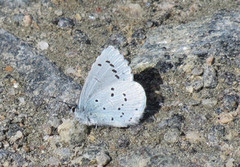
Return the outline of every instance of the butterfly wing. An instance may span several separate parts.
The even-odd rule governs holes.
[[[128,125],[132,125],[137,124],[142,116],[144,110],[146,105],[146,98],[145,91],[139,83],[132,81],[119,81],[107,86],[103,89],[95,93],[86,103],[86,108],[84,108],[84,112],[78,112],[76,116],[82,124],[95,125],[108,125],[118,127],[127,127]]]
[[[133,76],[131,72],[131,68],[128,65],[128,61],[124,59],[123,55],[120,54],[119,51],[112,46],[107,47],[109,48],[104,49],[100,56],[96,59],[96,61],[92,66],[84,85],[81,94],[79,104],[79,108],[80,112],[85,106],[86,108],[86,101],[93,96],[93,94],[97,92],[110,84],[111,84],[117,81],[131,81],[133,80]]]

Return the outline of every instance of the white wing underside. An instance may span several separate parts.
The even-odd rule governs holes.
[[[96,61],[92,66],[84,85],[81,94],[79,104],[80,107],[86,107],[86,100],[88,99],[94,94],[105,87],[117,81],[131,81],[133,80],[133,76],[131,72],[131,68],[128,65],[128,61],[124,59],[123,55],[120,54],[118,50],[117,50],[112,46],[107,47],[109,48],[104,49],[100,56],[96,59]]]
[[[128,65],[128,61],[124,59],[123,55],[120,54],[118,50],[111,46],[107,47],[109,48],[104,49],[100,56],[96,60],[96,61],[92,66],[84,85],[81,93],[78,112],[75,113],[77,118],[84,124],[93,125],[109,125],[117,127],[124,127],[138,123],[143,113],[144,109],[146,105],[146,97],[145,92],[141,85],[134,81],[133,80],[133,74],[131,73],[131,69]]]
[[[109,125],[117,127],[125,127],[129,125],[133,125],[138,123],[141,117],[146,104],[146,99],[145,92],[140,84],[136,82],[132,81],[119,81],[119,82],[109,85],[97,93],[91,98],[87,102],[87,106],[85,109],[86,111],[85,116],[89,118],[90,124],[95,125]]]

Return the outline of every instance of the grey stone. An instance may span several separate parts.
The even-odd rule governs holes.
[[[149,28],[153,26],[153,22],[151,21],[147,21],[146,24],[147,27]]]
[[[203,74],[203,70],[204,69],[200,68],[197,67],[192,70],[192,75],[197,76],[199,76]]]
[[[82,31],[77,29],[78,30],[75,30],[73,35],[73,39],[81,44],[91,44],[90,40],[87,34]]]
[[[61,17],[63,18],[59,18],[57,21],[58,26],[64,29],[67,28],[71,28],[75,25],[73,20],[69,18],[65,17]]]
[[[170,68],[173,70],[183,64],[187,61],[188,57],[195,56],[197,59],[196,63],[204,64],[206,60],[210,55],[215,57],[218,59],[219,56],[225,55],[224,62],[225,63],[231,60],[231,57],[235,57],[239,54],[240,50],[239,43],[239,38],[235,38],[240,36],[240,25],[239,21],[240,15],[238,12],[228,12],[223,10],[211,17],[206,18],[185,24],[174,26],[170,25],[162,26],[156,29],[154,29],[147,34],[147,39],[142,48],[138,52],[138,56],[133,59],[131,63],[132,68],[138,71],[142,71],[147,68],[156,67],[157,64],[170,64],[174,67]],[[224,48],[223,46],[223,41],[227,44]]]
[[[54,115],[54,113],[59,113],[63,114],[67,111],[69,111],[69,107],[61,101],[67,102],[65,103],[75,104],[79,97],[81,87],[76,83],[69,77],[63,74],[56,65],[43,55],[41,55],[35,51],[33,47],[25,43],[6,31],[0,28],[0,59],[7,64],[11,65],[21,76],[25,82],[23,86],[25,87],[25,92],[33,102],[37,105],[42,104],[44,100],[47,106],[47,110],[52,114],[49,115]]]
[[[125,36],[121,33],[117,33],[119,34],[115,34],[111,35],[107,43],[107,45],[112,45],[118,48],[118,47],[123,46],[125,46],[127,44],[127,40]]]
[[[132,35],[132,39],[131,43],[132,45],[136,45],[142,43],[142,42],[146,37],[146,33],[144,29],[139,29],[135,31]]]
[[[65,142],[65,143],[78,144],[80,145],[85,141],[86,135],[87,134],[89,133],[87,126],[83,125],[79,125],[77,120],[73,121],[75,120],[66,119],[68,120],[63,119],[63,123],[62,124],[58,126],[58,132],[61,138],[61,140]]]
[[[238,106],[239,100],[239,96],[235,95],[227,95],[223,97],[223,102],[224,108],[230,111],[231,111],[235,110]]]
[[[201,102],[198,100],[191,99],[188,104],[191,106],[196,106],[200,104]]]
[[[218,101],[216,99],[212,98],[210,99],[204,99],[202,100],[202,104],[207,107],[214,107],[217,103]]]
[[[198,91],[203,88],[203,81],[201,80],[195,80],[192,84],[193,89],[197,91]]]
[[[204,87],[209,88],[215,88],[217,86],[218,82],[216,70],[211,66],[206,66],[204,69],[203,79],[204,85]]]
[[[181,129],[182,126],[185,120],[184,116],[178,114],[174,114],[171,118],[167,120],[167,123],[168,127],[172,128],[176,128]]]
[[[180,135],[180,131],[178,129],[174,128],[175,129],[169,129],[164,135],[164,139],[165,141],[170,143],[174,143],[178,141]]]
[[[24,7],[29,6],[30,3],[36,0],[6,0],[8,1],[4,0],[0,0],[0,5],[5,6],[7,6],[11,8]]]
[[[107,165],[111,160],[110,156],[106,153],[105,152],[101,152],[97,154],[96,158],[98,166],[98,167],[102,167]]]

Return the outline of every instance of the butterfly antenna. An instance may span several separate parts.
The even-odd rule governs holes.
[[[67,105],[68,107],[71,111],[72,112],[74,112],[77,107],[78,109],[78,105],[74,104],[67,103],[63,101],[58,101],[61,102]]]

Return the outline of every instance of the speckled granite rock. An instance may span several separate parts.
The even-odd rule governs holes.
[[[239,55],[240,49],[240,25],[239,21],[240,17],[239,13],[235,12],[229,12],[222,10],[213,16],[185,24],[178,25],[174,25],[160,26],[159,28],[155,29],[148,33],[147,39],[143,47],[139,51],[139,56],[132,60],[131,64],[133,68],[141,71],[149,67],[153,67],[158,69],[162,72],[165,72],[170,69],[175,69],[179,66],[185,63],[188,58],[193,57],[199,58],[200,61],[203,61],[209,56],[221,57],[226,63],[231,63],[236,64],[240,67],[240,62],[230,62],[231,58]]]
[[[75,105],[80,93],[80,86],[76,83],[69,77],[63,74],[56,65],[43,55],[40,55],[32,46],[25,43],[13,35],[2,29],[0,29],[0,57],[2,61],[11,66],[18,71],[20,75],[25,82],[25,90],[29,97],[31,97],[35,104],[39,104],[47,102],[51,112],[53,113],[61,111],[66,110],[63,106],[64,103],[61,101],[67,102]]]

